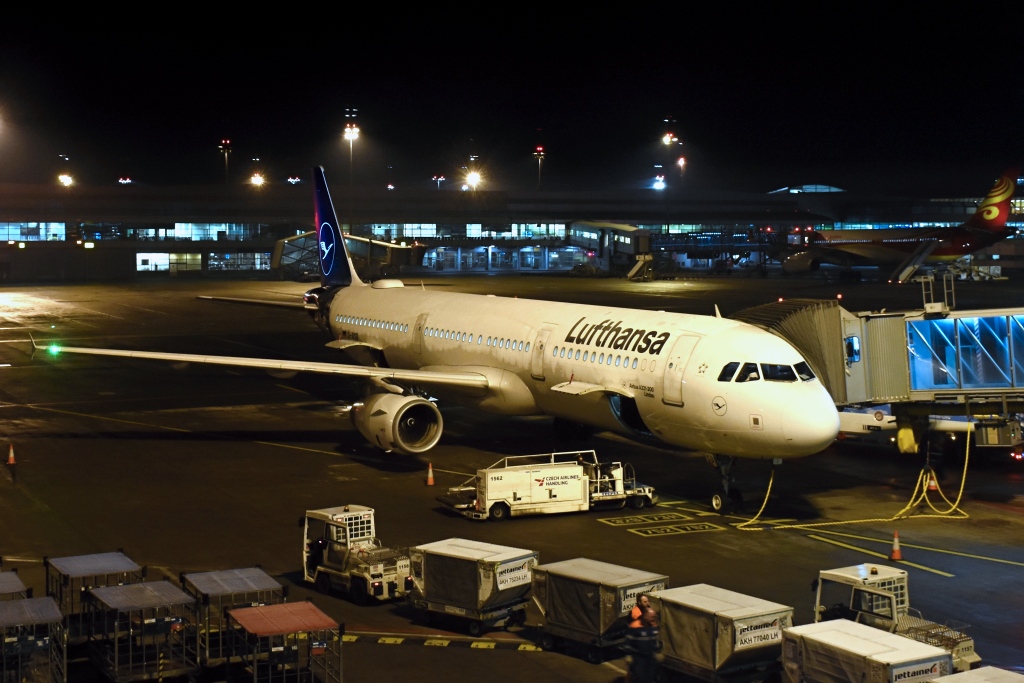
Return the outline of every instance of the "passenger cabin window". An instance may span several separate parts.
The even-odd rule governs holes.
[[[730,362],[723,367],[718,377],[718,381],[723,382],[728,382],[732,380],[740,364],[739,362]]]
[[[759,379],[760,377],[758,370],[757,363],[747,363],[743,364],[735,381],[740,382],[754,381]]]
[[[791,366],[779,364],[770,364],[762,363],[761,366],[762,375],[766,381],[774,381],[795,382],[797,378],[796,374]]]

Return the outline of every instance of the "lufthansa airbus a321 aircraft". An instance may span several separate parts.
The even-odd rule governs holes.
[[[437,445],[444,427],[440,405],[449,400],[491,413],[512,416],[549,415],[560,424],[579,425],[710,454],[722,477],[722,491],[712,497],[712,506],[720,511],[729,499],[730,470],[735,458],[783,460],[819,453],[837,437],[840,421],[833,401],[804,358],[787,341],[755,326],[719,317],[424,290],[408,287],[395,278],[363,283],[354,270],[328,190],[322,166],[314,169],[315,224],[318,232],[321,285],[305,293],[305,307],[349,362],[344,364],[53,346],[51,352],[78,353],[345,375],[366,378],[367,397],[348,412],[357,430],[378,449],[420,455]]]

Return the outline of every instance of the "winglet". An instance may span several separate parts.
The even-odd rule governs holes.
[[[319,166],[313,168],[314,214],[318,246],[318,257],[320,268],[322,286],[346,287],[355,284],[362,284],[356,273],[346,247],[343,234],[328,190],[323,167]]]
[[[716,303],[715,305],[715,316],[716,318],[720,318],[722,317],[721,315],[718,307]]]

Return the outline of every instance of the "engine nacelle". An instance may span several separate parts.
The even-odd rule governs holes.
[[[351,415],[353,423],[359,432],[375,446],[384,450],[413,455],[428,451],[438,443],[443,429],[443,420],[440,412],[434,403],[418,396],[383,393],[370,396],[365,402],[354,406]]]
[[[821,261],[810,252],[800,252],[785,259],[782,263],[782,271],[788,274],[798,274],[810,272],[818,270]]]

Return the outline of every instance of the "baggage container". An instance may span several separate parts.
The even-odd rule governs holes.
[[[779,673],[783,629],[793,625],[793,608],[780,604],[706,584],[697,584],[653,592],[650,596],[651,605],[659,612],[661,624],[662,664],[664,668],[708,681],[741,681],[770,679]]]
[[[783,683],[923,683],[953,672],[952,655],[944,649],[849,620],[840,619],[791,627],[783,630]]]
[[[532,572],[538,561],[538,555],[536,551],[458,538],[448,539],[408,548],[414,585],[408,596],[412,605],[428,619],[437,614],[449,615],[461,620],[470,634],[476,636],[491,628],[524,623],[532,580]]]
[[[613,649],[623,644],[629,620],[628,616],[639,594],[666,589],[669,585],[669,578],[665,575],[584,558],[577,558],[534,567],[533,600],[544,617],[541,644],[546,649],[555,649],[560,646],[575,644],[583,646],[585,658],[593,663],[603,661]]]

